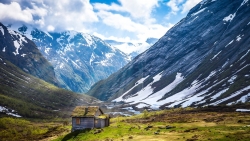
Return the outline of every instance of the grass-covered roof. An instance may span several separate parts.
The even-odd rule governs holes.
[[[98,106],[77,106],[73,111],[71,116],[74,117],[90,117],[95,116],[96,112],[100,109],[99,108]]]

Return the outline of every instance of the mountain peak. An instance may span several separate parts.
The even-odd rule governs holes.
[[[25,36],[22,34],[6,27],[1,23],[0,24],[0,39],[1,41],[0,54],[3,58],[8,60],[12,63],[20,68],[27,73],[31,74],[46,81],[56,85],[59,85],[57,80],[55,77],[54,70],[52,66],[50,64],[42,55],[35,44]]]

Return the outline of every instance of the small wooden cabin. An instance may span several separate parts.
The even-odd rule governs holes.
[[[110,122],[110,120],[109,116],[104,114],[102,110],[97,106],[77,106],[73,111],[71,116],[72,118],[72,131],[85,129],[90,128],[101,128],[109,126]]]

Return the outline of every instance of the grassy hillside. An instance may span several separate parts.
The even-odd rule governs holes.
[[[92,102],[96,100],[96,99],[86,95],[75,94],[75,93],[62,89],[61,89],[42,80],[28,74],[24,72],[20,69],[11,63],[5,60],[0,57],[0,106],[5,107],[9,109],[15,110],[17,113],[23,117],[32,118],[47,118],[64,117],[68,117],[73,108],[77,105],[85,105]],[[1,113],[0,116],[4,116]]]
[[[43,120],[37,121],[31,121],[24,119],[20,118],[16,118],[4,117],[5,118],[0,118],[0,140],[3,141],[23,141],[40,140],[44,139],[44,141],[47,141],[47,138],[52,136],[59,135],[65,132],[69,132],[70,130],[69,126],[66,126],[67,121],[61,122],[63,121],[49,121]]]
[[[102,129],[92,129],[94,130],[87,129],[83,131],[78,131],[71,133],[69,133],[54,140],[55,141],[73,141],[78,140],[101,141],[115,141],[128,140],[139,141],[143,140],[160,141],[190,141],[201,140],[205,141],[212,140],[228,141],[235,140],[247,141],[250,137],[250,113],[228,112],[230,111],[234,111],[234,108],[230,107],[226,107],[225,109],[221,107],[215,107],[213,108],[191,109],[192,108],[180,109],[173,109],[154,112],[145,112],[139,115],[134,116],[130,117],[122,117],[112,118],[110,126]],[[96,133],[99,131],[101,133]]]

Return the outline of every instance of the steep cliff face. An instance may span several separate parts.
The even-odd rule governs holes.
[[[153,46],[130,62],[130,63],[108,78],[95,84],[87,94],[97,97],[102,100],[108,100],[129,102],[133,104],[144,103],[156,108],[163,107],[184,106],[195,106],[225,104],[231,104],[235,102],[244,102],[249,101],[250,84],[249,80],[250,70],[249,66],[250,58],[248,54],[250,50],[250,9],[248,0],[204,0],[189,11],[187,16],[178,23],[171,29],[157,42]]]
[[[53,66],[44,58],[35,44],[25,36],[4,26],[4,25],[0,23],[0,57],[9,61],[27,73],[31,74],[48,82],[57,85],[59,85],[57,79],[56,79]]]

